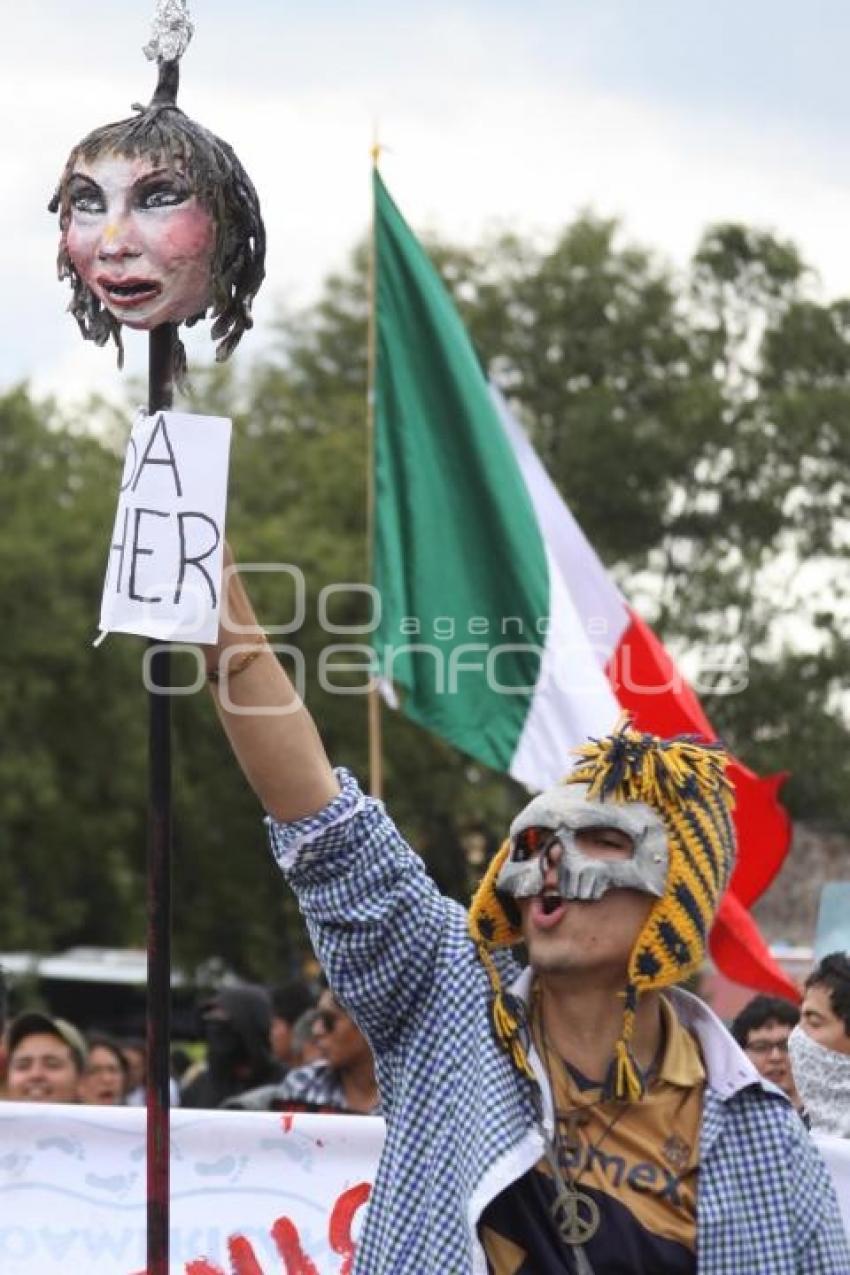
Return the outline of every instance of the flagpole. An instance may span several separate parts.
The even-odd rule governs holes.
[[[367,568],[369,581],[373,580],[375,521],[375,400],[377,329],[377,263],[374,184],[371,194],[372,210],[368,264],[367,396]],[[383,797],[382,726],[379,681],[377,676],[371,679],[367,699],[368,721],[369,782],[371,795],[377,798]],[[376,136],[370,151],[373,176],[377,169],[381,148]]]
[[[148,692],[148,835],[146,873],[147,897],[146,1107],[146,1275],[168,1275],[170,1264],[170,1067],[172,916],[172,744],[170,696],[152,689]],[[157,84],[152,102],[175,106],[180,80],[180,60],[193,34],[187,0],[183,0],[177,13],[163,0],[157,0],[151,40],[144,53],[158,64]],[[179,340],[176,323],[166,322],[149,331],[148,366],[148,411],[150,416],[173,407],[175,368]],[[150,642],[152,687],[170,687],[170,652]]]

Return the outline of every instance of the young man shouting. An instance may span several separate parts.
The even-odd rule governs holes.
[[[375,1056],[387,1137],[354,1268],[371,1275],[777,1275],[848,1275],[850,1257],[828,1173],[789,1103],[756,1070],[706,1005],[673,987],[699,965],[711,921],[733,865],[734,845],[723,751],[686,740],[662,741],[622,725],[609,737],[586,745],[573,774],[522,810],[480,887],[469,914],[440,893],[379,803],[365,796],[350,773],[332,771],[315,727],[264,640],[237,575],[227,585],[228,627],[207,657],[220,715],[239,762],[268,814],[272,851],[298,897],[329,984],[366,1033]],[[510,953],[522,940],[530,960],[523,972]]]

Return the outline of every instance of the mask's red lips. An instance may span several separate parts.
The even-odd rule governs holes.
[[[98,286],[111,305],[120,308],[132,309],[158,296],[162,291],[162,284],[155,280],[135,277],[117,277],[101,276],[97,280]]]

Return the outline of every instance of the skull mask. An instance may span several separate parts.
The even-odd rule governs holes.
[[[495,884],[497,893],[515,899],[534,896],[542,893],[550,848],[557,841],[564,849],[557,868],[557,886],[562,898],[572,900],[596,900],[613,888],[629,888],[660,898],[664,895],[668,864],[667,836],[663,822],[656,811],[643,802],[619,802],[587,800],[585,786],[561,784],[535,797],[515,819],[510,830],[510,855],[502,867]],[[578,847],[576,838],[583,830],[612,828],[628,836],[634,849],[627,859],[591,858]],[[543,836],[533,837],[538,830]]]

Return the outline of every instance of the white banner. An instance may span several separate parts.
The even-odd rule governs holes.
[[[128,443],[102,597],[100,625],[101,632],[128,632],[158,639],[211,643],[217,638],[231,429],[231,420],[167,411],[148,416],[138,413]]]
[[[818,1134],[813,1138],[824,1158],[833,1180],[841,1209],[845,1229],[850,1239],[850,1139]]]
[[[172,1112],[170,1275],[350,1275],[356,1245],[384,1137],[384,1123],[377,1118],[178,1110]],[[146,1249],[145,1110],[138,1108],[107,1108],[0,1103],[0,1273],[10,1275],[144,1275]],[[816,1138],[830,1169],[850,1236],[850,1139]]]
[[[378,1118],[177,1110],[171,1116],[171,1275],[348,1275],[384,1136],[384,1124]],[[0,1104],[0,1273],[8,1275],[144,1275],[146,1251],[145,1109],[5,1103]]]

